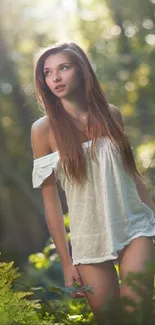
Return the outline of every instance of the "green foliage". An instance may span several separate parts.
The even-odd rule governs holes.
[[[144,290],[149,281],[150,275],[151,273],[155,273],[155,265],[147,266],[148,272],[144,274],[140,273],[132,274],[134,273],[128,273],[126,280],[127,285],[134,291],[139,298],[139,301],[136,303],[128,298],[123,298],[118,301],[114,300],[111,296],[107,297],[106,301],[103,307],[100,311],[100,318],[99,323],[103,325],[111,325],[115,324],[124,325],[153,325],[155,322],[155,305],[154,300],[155,292],[153,295],[153,299],[151,300],[146,290]],[[84,298],[80,299],[71,299],[70,294],[76,293],[77,288],[76,284],[73,288],[66,288],[60,285],[53,284],[52,286],[49,280],[49,292],[57,294],[57,299],[52,300],[48,297],[44,297],[44,299],[41,299],[41,305],[42,307],[41,312],[43,316],[53,317],[54,322],[58,322],[60,321],[66,324],[84,324],[95,325],[94,317],[92,313],[88,304],[87,299]],[[88,292],[94,290],[89,287],[83,287],[84,291]],[[128,312],[127,305],[129,309],[130,307],[134,308],[133,312]],[[38,287],[37,294],[40,295],[42,289]],[[50,267],[54,267],[55,262],[54,258]],[[37,264],[34,264],[36,271],[40,272],[40,269],[37,269]],[[48,252],[47,246],[42,252]],[[119,278],[119,270],[116,264],[116,268]],[[46,257],[48,260],[51,256]]]
[[[32,292],[24,292],[20,291],[15,293],[12,288],[13,281],[20,276],[18,269],[13,268],[13,262],[9,263],[0,263],[0,316],[1,324],[6,325],[23,325],[21,324],[27,325],[31,324],[32,325],[38,324],[39,319],[35,310],[40,307],[37,301],[31,301],[26,298],[32,295]]]
[[[20,282],[21,275],[18,270],[18,269],[13,266],[14,262],[6,263],[2,263],[1,261],[0,266],[0,320],[2,325],[51,325],[55,323],[60,324],[68,325],[75,324],[81,324],[81,319],[85,319],[81,312],[84,307],[82,303],[77,304],[76,312],[77,314],[76,316],[74,311],[75,311],[74,303],[72,300],[71,304],[62,303],[61,300],[57,301],[58,300],[53,301],[41,299],[38,293],[35,293],[39,290],[34,290],[34,294],[31,289],[29,292],[19,291],[15,291],[13,288],[17,280]],[[93,315],[89,316],[85,323],[90,324],[89,320]],[[37,297],[37,300],[31,300],[33,295]],[[56,287],[50,289],[55,291]],[[22,285],[25,290],[24,283]]]
[[[154,181],[155,167],[155,160],[153,156],[154,136],[154,124],[155,112],[154,108],[155,94],[154,88],[155,78],[155,55],[154,36],[155,32],[154,13],[155,4],[153,0],[136,0],[126,1],[125,6],[123,0],[90,0],[84,1],[80,0],[70,1],[61,0],[46,1],[46,6],[42,0],[15,0],[14,5],[14,11],[10,5],[10,0],[0,2],[0,35],[1,41],[0,54],[1,60],[0,103],[1,107],[0,114],[0,142],[1,146],[0,167],[1,188],[0,193],[1,206],[0,211],[1,232],[6,234],[6,240],[1,239],[0,249],[7,260],[15,260],[16,264],[23,265],[31,253],[39,251],[43,246],[48,236],[47,229],[45,225],[42,202],[39,192],[32,190],[31,174],[32,168],[32,154],[30,142],[30,127],[34,120],[42,115],[37,103],[34,93],[33,80],[33,67],[34,55],[40,47],[48,46],[56,41],[69,39],[79,44],[88,54],[89,58],[110,103],[117,105],[121,110],[126,130],[134,150],[139,169],[149,180],[151,195],[155,199]],[[48,262],[40,258],[37,263],[40,268],[43,262],[46,269]]]
[[[79,325],[83,324],[92,325],[96,324],[92,313],[85,298],[79,299],[70,299],[69,294],[67,299],[66,295],[76,291],[76,285],[73,291],[66,292],[64,287],[52,286],[48,289],[53,292],[57,291],[59,295],[59,299],[52,300],[48,299],[41,299],[39,292],[42,288],[34,288],[27,292],[14,290],[16,281],[20,281],[20,274],[17,268],[14,268],[13,262],[9,263],[4,263],[0,262],[0,316],[1,324],[6,325],[53,325],[56,323],[59,325],[69,325],[74,324]],[[117,301],[112,298],[114,297],[108,296],[103,307],[100,311],[99,324],[106,325],[153,325],[155,322],[155,310],[154,293],[152,301],[149,297],[145,288],[149,280],[150,273],[155,272],[155,265],[148,266],[148,271],[146,274],[138,273],[135,274],[129,273],[126,279],[126,282],[132,289],[140,299],[136,303],[131,300],[123,298]],[[92,290],[92,288],[86,287],[84,291]],[[129,307],[133,307],[133,312],[129,312]]]

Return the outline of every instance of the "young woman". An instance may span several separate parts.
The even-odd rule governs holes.
[[[92,292],[86,293],[90,306],[96,315],[106,299],[107,295],[112,294],[116,297],[123,295],[134,299],[138,299],[133,291],[127,285],[124,280],[128,272],[146,272],[146,263],[154,260],[153,237],[155,233],[155,219],[154,214],[155,208],[142,179],[136,167],[131,147],[124,128],[121,114],[118,108],[108,103],[86,55],[80,47],[74,43],[66,43],[46,48],[40,53],[35,66],[35,83],[38,100],[45,106],[45,116],[36,121],[32,126],[31,140],[34,154],[33,183],[34,188],[41,187],[48,227],[62,262],[65,283],[67,287],[72,286],[76,280],[80,286],[92,286]],[[69,210],[72,253],[72,258],[68,250],[62,213],[56,186],[56,179],[60,180],[62,187],[65,191]],[[120,288],[114,264],[118,258],[119,263],[121,282]],[[151,292],[153,281],[153,273],[149,279],[148,288]],[[79,290],[78,297],[85,295]]]

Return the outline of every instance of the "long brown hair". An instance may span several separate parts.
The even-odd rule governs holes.
[[[87,104],[88,116],[89,116],[88,125],[88,134],[91,135],[92,143],[91,148],[92,158],[96,140],[102,136],[108,136],[116,147],[120,154],[125,169],[132,175],[137,174],[141,176],[137,170],[134,158],[130,144],[125,132],[116,121],[113,117],[109,108],[109,105],[101,87],[86,55],[80,47],[74,43],[70,42],[70,43],[57,44],[51,47],[46,48],[40,51],[35,67],[35,81],[36,93],[39,100],[44,106],[50,122],[51,127],[54,133],[55,138],[63,167],[68,178],[74,182],[82,185],[87,178],[86,167],[83,149],[78,129],[74,125],[71,117],[64,109],[59,98],[53,94],[45,82],[44,69],[44,65],[45,61],[49,55],[62,52],[70,55],[73,61],[78,67],[82,87]]]

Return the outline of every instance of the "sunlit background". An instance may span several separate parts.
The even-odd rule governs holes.
[[[33,70],[35,55],[40,48],[59,42],[74,41],[84,49],[105,92],[109,102],[118,106],[122,114],[125,126],[134,154],[139,169],[146,178],[149,191],[155,203],[155,78],[155,0],[48,0],[6,0],[0,2],[0,249],[2,261],[13,261],[23,272],[23,278],[13,288],[22,290],[33,287],[44,287],[44,294],[41,290],[41,299],[56,299],[49,289],[51,285],[63,285],[63,279],[61,266],[46,225],[40,189],[33,190],[31,177],[32,173],[33,158],[30,140],[30,132],[32,123],[43,114],[35,96],[33,81]],[[91,324],[92,315],[85,301],[79,302],[63,300],[63,311],[67,312],[72,322],[85,316],[85,324]],[[67,233],[67,237],[69,240],[69,223],[64,193],[58,185]],[[13,313],[17,314],[15,310],[16,304],[10,306],[11,301],[6,294],[6,280],[3,284],[7,301],[9,320],[15,323]],[[2,310],[6,318],[6,303],[2,309],[0,317],[2,323]],[[21,312],[25,324],[31,324],[25,320],[28,314]],[[55,312],[57,312],[57,307],[52,307]],[[3,268],[0,264],[0,274]],[[56,322],[58,318],[52,318]]]
[[[122,113],[126,130],[130,140],[139,169],[148,180],[148,187],[153,198],[155,199],[155,95],[154,87],[155,81],[155,0],[132,0],[128,1],[120,0],[26,0],[6,0],[0,2],[0,145],[0,241],[1,260],[14,260],[17,265],[24,267],[28,262],[28,256],[33,253],[40,253],[49,237],[48,231],[46,226],[40,190],[32,190],[31,176],[33,159],[30,141],[30,129],[33,122],[43,114],[36,100],[33,85],[33,64],[35,55],[40,47],[48,46],[54,43],[71,40],[78,43],[86,52],[106,94],[109,102],[118,106]],[[60,192],[64,214],[67,210],[63,193]]]

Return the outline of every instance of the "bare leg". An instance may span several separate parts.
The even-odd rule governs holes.
[[[127,285],[124,281],[126,277],[128,272],[138,273],[140,272],[144,273],[148,271],[147,268],[147,263],[154,262],[155,258],[155,251],[153,245],[152,239],[147,237],[141,237],[134,239],[123,251],[120,256],[119,262],[120,268],[121,286],[120,290],[120,294],[121,296],[125,296],[137,302],[140,301],[140,297],[132,290],[132,288]],[[144,290],[148,297],[152,298],[153,284],[154,275],[153,272],[150,272],[148,277],[148,281],[146,286]],[[129,308],[129,312],[130,311],[134,310],[130,307]]]
[[[116,271],[112,261],[107,261],[109,262],[99,263],[101,264],[77,265],[78,269],[84,285],[87,286],[91,286],[92,288],[92,292],[88,292],[87,294],[87,298],[91,308],[98,321],[102,318],[103,320],[102,315],[101,308],[108,297],[108,296],[113,295],[114,299],[119,297],[119,286]]]

